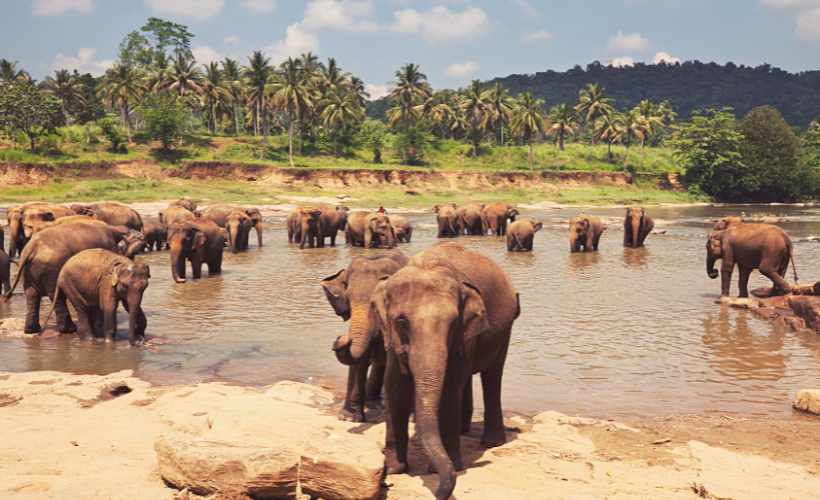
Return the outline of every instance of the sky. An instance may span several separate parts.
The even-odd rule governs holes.
[[[324,61],[333,56],[342,68],[363,79],[374,99],[384,95],[397,70],[406,63],[416,63],[434,87],[464,87],[472,80],[552,70],[561,71],[596,61],[617,65],[695,60],[753,66],[765,63],[792,72],[820,69],[820,0],[573,0],[569,1],[503,0],[0,0],[4,21],[0,36],[0,57],[18,62],[38,80],[58,69],[78,70],[97,76],[116,63],[119,42],[131,31],[139,29],[152,16],[187,25],[194,35],[192,49],[200,64],[229,57],[245,62],[253,50],[262,50],[276,63],[310,50]]]

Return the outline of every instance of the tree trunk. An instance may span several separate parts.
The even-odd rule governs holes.
[[[529,146],[530,152],[529,165],[531,172],[533,169],[533,155],[532,138],[532,134],[530,134],[529,139]]]
[[[611,158],[611,150],[612,140],[608,141],[608,147],[607,162],[609,162]]]
[[[36,154],[35,143],[34,137],[33,136],[29,136],[30,144],[30,146],[32,154]]]
[[[303,124],[300,120],[299,133],[299,139],[298,154],[302,154],[303,134]]]
[[[631,140],[627,142],[626,147],[626,157],[624,165],[625,168],[627,168],[628,164],[629,156],[629,152],[631,141]]]
[[[289,132],[289,154],[291,167],[295,167],[293,160],[293,143],[292,139],[293,133],[293,120],[292,117],[290,121]]]
[[[334,157],[338,157],[337,150],[337,143],[338,131],[338,127],[335,128],[334,137]]]
[[[477,136],[476,119],[475,114],[474,112],[473,123],[473,138],[472,136],[473,143],[473,149],[474,157],[477,157],[477,149],[476,140]],[[532,171],[532,165],[530,165],[531,169]]]
[[[592,121],[592,127],[591,140],[590,161],[593,159],[594,147],[595,124],[594,120],[594,116],[593,114]]]
[[[645,138],[646,137],[642,138],[641,147],[641,158],[640,167],[643,168],[644,162],[644,154],[645,142]]]
[[[238,125],[239,119],[238,108],[235,102],[234,103],[234,110],[235,130],[235,136],[238,137],[239,133],[239,123]]]
[[[61,96],[61,106],[66,122],[67,127],[69,124],[69,116],[66,110],[64,97]]]
[[[559,131],[558,135],[559,143],[557,158],[556,170],[560,170],[560,154],[563,148],[563,133]]]
[[[264,155],[267,145],[268,121],[268,115],[267,111],[264,106],[264,98],[262,98],[261,102],[264,113],[262,121],[263,134],[263,138],[262,149],[260,157],[260,161],[264,159]]]
[[[128,136],[129,144],[132,142],[130,128],[130,123],[128,115],[127,101],[124,97],[122,100],[122,105],[126,124],[127,132]]]

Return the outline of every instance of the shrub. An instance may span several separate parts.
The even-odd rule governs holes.
[[[123,140],[123,136],[120,130],[116,126],[113,119],[109,118],[105,118],[97,122],[103,134],[111,144],[111,151],[114,153],[118,153],[123,145],[124,148]]]

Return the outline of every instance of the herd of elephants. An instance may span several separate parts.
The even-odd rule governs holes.
[[[355,422],[365,421],[365,401],[380,399],[383,387],[387,422],[385,465],[388,475],[407,471],[409,416],[414,413],[418,436],[440,480],[436,499],[448,499],[455,486],[456,471],[463,470],[459,436],[470,429],[473,412],[472,375],[480,373],[485,409],[482,446],[498,447],[507,441],[501,404],[501,382],[513,324],[520,314],[519,298],[507,273],[492,260],[451,241],[406,257],[395,245],[411,240],[413,227],[407,218],[369,211],[348,212],[348,207],[297,207],[287,217],[288,242],[302,248],[334,244],[340,230],[348,245],[387,249],[375,256],[354,258],[348,267],[322,280],[321,286],[334,312],[349,324],[348,333],[337,338],[332,347],[338,360],[349,367],[347,393],[339,418]],[[140,251],[170,249],[172,277],[178,283],[185,282],[186,260],[191,262],[193,277],[199,279],[203,262],[211,273],[220,273],[224,247],[234,253],[247,249],[250,230],[255,228],[262,247],[262,216],[258,209],[219,203],[198,211],[195,199],[181,198],[159,212],[159,222],[144,221],[130,206],[104,202],[67,206],[33,202],[8,208],[9,253],[0,248],[0,273],[7,301],[22,277],[27,307],[25,333],[40,333],[40,298],[49,295],[56,318],[60,333],[77,333],[81,339],[116,339],[116,313],[120,302],[129,314],[129,343],[139,345],[148,323],[140,305],[150,277],[149,267],[134,260]],[[727,217],[716,224],[707,241],[707,272],[712,279],[719,277],[714,262],[722,260],[722,296],[728,295],[733,267],[738,265],[740,296],[746,297],[748,277],[754,268],[772,280],[778,293],[791,291],[784,277],[793,255],[792,239],[780,228],[765,224],[744,224],[740,218]],[[465,235],[506,236],[508,251],[532,251],[534,235],[543,225],[532,218],[522,218],[514,205],[503,203],[482,204],[473,202],[463,207],[448,203],[435,206],[439,239]],[[570,252],[596,251],[604,228],[598,217],[583,214],[570,220]],[[642,207],[628,207],[624,223],[624,247],[641,247],[655,225]],[[10,282],[10,261],[19,254],[18,271],[13,286]],[[72,302],[79,325],[73,323],[65,300]]]

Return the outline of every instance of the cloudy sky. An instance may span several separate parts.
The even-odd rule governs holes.
[[[820,69],[820,0],[491,0],[21,0],[0,0],[4,21],[0,36],[0,58],[17,60],[39,80],[54,69],[76,69],[98,75],[114,63],[119,43],[128,32],[141,28],[150,15],[188,25],[195,38],[192,45],[200,63],[232,56],[244,62],[252,51],[261,49],[276,62],[311,50],[322,58],[335,57],[342,68],[364,79],[375,98],[382,94],[398,68],[409,61],[418,64],[434,86],[457,88],[476,78],[485,79],[517,73],[533,73],[550,69],[561,71],[596,60],[612,64],[688,60],[728,62],[755,66],[766,62],[791,72]]]

